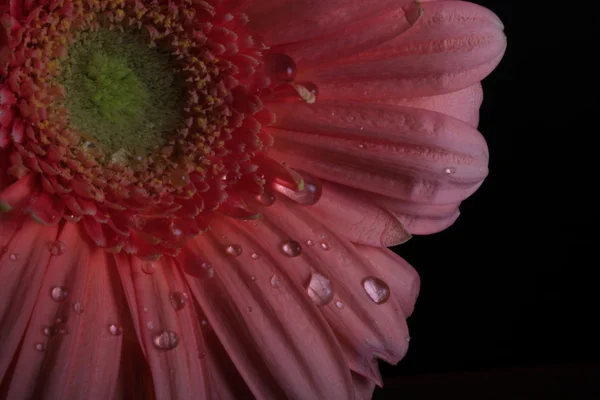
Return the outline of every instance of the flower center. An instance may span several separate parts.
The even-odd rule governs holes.
[[[101,29],[96,32],[83,32],[78,40],[70,46],[60,79],[66,90],[66,104],[72,126],[89,140],[98,144],[106,155],[122,150],[131,154],[149,151],[164,144],[170,136],[183,122],[184,86],[172,73],[169,54],[148,46],[148,41],[140,31],[115,31]]]

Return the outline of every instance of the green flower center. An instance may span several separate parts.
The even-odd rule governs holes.
[[[72,126],[87,140],[93,141],[107,154],[125,151],[130,154],[141,154],[164,145],[168,139],[183,122],[183,109],[185,105],[185,85],[173,73],[170,54],[157,48],[150,48],[143,32],[101,29],[96,32],[84,32],[69,48],[68,56],[64,62],[60,79],[67,92],[66,104]]]

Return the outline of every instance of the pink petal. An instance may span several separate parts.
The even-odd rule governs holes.
[[[41,287],[36,287],[35,294],[28,296],[35,302],[15,365],[8,386],[7,398],[113,398],[115,394],[121,348],[121,337],[109,334],[108,323],[119,321],[121,304],[114,290],[116,286],[114,266],[109,263],[109,256],[102,250],[93,248],[80,237],[81,233],[76,225],[67,223],[58,237],[65,245],[63,254],[53,255],[45,269],[38,261],[33,267],[44,275]],[[47,240],[34,240],[29,236],[27,240],[32,249],[38,248],[49,255]],[[14,300],[23,296],[13,295],[11,299],[15,308]],[[19,332],[13,325],[12,330]],[[1,326],[7,326],[3,320]],[[21,283],[22,287],[29,286]]]
[[[0,281],[2,285],[0,292],[0,378],[4,377],[21,341],[33,309],[50,256],[47,246],[48,243],[55,240],[58,230],[57,226],[42,226],[27,218],[21,229],[7,239],[5,235],[5,224],[3,220],[0,232]],[[33,343],[28,343],[32,348]]]
[[[399,256],[390,250],[361,245],[356,245],[357,250],[367,259],[384,279],[391,289],[399,303],[405,316],[408,317],[412,314],[419,293],[420,285],[420,279],[418,274],[412,266]]]
[[[204,261],[210,262],[215,270],[215,277],[201,280],[189,276],[188,281],[193,292],[215,332],[243,378],[257,398],[275,399],[292,397],[302,399],[341,399],[352,398],[350,375],[335,337],[299,282],[304,274],[302,257],[288,257],[281,250],[280,232],[262,228],[263,224],[257,221],[245,222],[221,219],[213,221],[212,230],[192,242],[179,258],[180,262],[195,265]],[[226,250],[230,245],[239,245],[242,250],[241,254]],[[278,279],[277,287],[273,287],[271,281],[275,275]],[[260,255],[257,259],[251,258],[254,252]]]
[[[376,304],[364,289],[363,280],[369,277],[381,277],[371,263],[367,262],[355,247],[315,216],[307,208],[298,206],[282,198],[272,206],[264,210],[265,220],[281,229],[285,226],[289,236],[303,244],[302,258],[309,262],[312,269],[326,277],[331,281],[335,297],[331,302],[320,309],[335,333],[345,351],[350,368],[359,373],[375,381],[380,381],[374,356],[393,364],[397,363],[405,354],[408,347],[405,339],[408,335],[405,317],[393,293],[389,299],[381,304]],[[314,246],[305,245],[308,239],[315,242]]]
[[[312,81],[318,85],[320,99],[378,99],[416,97],[448,93],[471,86],[482,80],[497,66],[506,48],[506,39],[502,31],[503,26],[493,12],[474,4],[461,1],[437,1],[423,3],[424,14],[414,27],[405,34],[376,48],[343,60],[310,70],[299,70],[296,79],[300,81]]]
[[[285,43],[290,43],[313,39],[322,36],[328,35],[361,21],[380,15],[402,6],[409,6],[413,0],[372,0],[366,8],[362,2],[353,0],[330,0],[326,1],[314,0],[254,0],[246,11],[250,18],[249,26],[255,31],[261,34],[269,45],[273,46]]]
[[[372,400],[373,392],[375,388],[375,383],[367,378],[354,373],[352,375],[353,384],[355,391],[355,400]]]
[[[375,203],[391,212],[401,221],[404,226],[411,234],[420,235],[436,233],[445,229],[454,223],[460,214],[458,208],[461,203],[440,204],[442,205],[420,203],[396,199],[371,193],[368,195]]]
[[[363,193],[359,193],[354,189],[324,181],[322,185],[323,189],[321,199],[310,210],[331,226],[335,227],[348,241],[379,247],[393,246],[406,242],[411,236],[398,219],[393,214],[378,206]]]
[[[467,88],[450,93],[432,96],[410,98],[391,100],[381,100],[387,104],[394,104],[400,106],[419,108],[434,111],[445,114],[465,122],[476,128],[479,122],[479,110],[483,100],[483,92],[481,84],[478,83]]]
[[[170,258],[154,262],[142,261],[133,256],[117,255],[115,259],[132,316],[135,329],[151,371],[157,400],[168,399],[187,399],[191,398],[204,399],[208,397],[208,373],[205,362],[197,354],[206,350],[199,323],[191,299],[184,301],[185,296],[191,297],[190,292],[179,270]],[[144,273],[151,267],[152,274]],[[181,309],[173,308],[172,301]]]
[[[352,187],[396,198],[431,204],[455,203],[467,197],[477,189],[487,174],[487,147],[483,138],[472,126],[448,116],[431,111],[398,106],[337,102],[326,102],[313,106],[297,106],[293,114],[283,105],[279,107],[282,117],[276,126],[287,129],[268,129],[275,138],[275,146],[269,155],[274,159],[286,162],[289,166],[304,170],[318,177]]]
[[[375,16],[367,20],[362,20],[358,23],[347,27],[325,37],[320,37],[310,40],[276,46],[272,48],[273,52],[284,53],[292,57],[299,69],[338,60],[375,47],[398,36],[410,28],[413,22],[410,18],[412,11],[406,11],[398,8],[384,14]]]

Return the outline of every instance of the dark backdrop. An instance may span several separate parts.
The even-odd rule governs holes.
[[[490,174],[480,190],[461,206],[461,216],[452,227],[439,234],[415,238],[393,249],[416,267],[422,278],[422,288],[414,314],[408,320],[411,333],[410,349],[404,360],[394,367],[380,362],[385,388],[376,390],[374,399],[548,399],[600,399],[600,330],[598,320],[600,302],[598,270],[598,196],[594,187],[600,183],[600,159],[595,141],[599,126],[584,120],[600,113],[595,76],[600,72],[592,63],[585,49],[600,49],[587,28],[599,23],[592,22],[573,40],[563,35],[572,25],[584,26],[585,9],[560,8],[554,16],[549,2],[542,2],[534,17],[526,14],[522,3],[508,0],[474,0],[479,4],[491,9],[504,21],[509,48],[501,64],[483,83],[484,95],[479,129],[487,139],[490,150]],[[530,27],[517,35],[514,24],[517,13]],[[515,75],[517,66],[527,77],[517,85]],[[517,64],[516,49],[525,50]]]

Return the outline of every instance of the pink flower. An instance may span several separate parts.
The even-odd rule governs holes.
[[[420,283],[415,269],[385,247],[403,243],[412,235],[442,231],[456,220],[460,203],[478,188],[487,174],[488,148],[476,129],[482,94],[480,81],[496,67],[506,47],[502,24],[490,10],[462,1],[375,0],[368,3],[351,0],[85,0],[2,0],[0,12],[0,398],[71,399],[154,398],[367,399],[381,382],[376,359],[396,364],[408,350],[407,317],[412,313]]]

